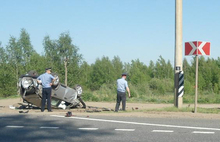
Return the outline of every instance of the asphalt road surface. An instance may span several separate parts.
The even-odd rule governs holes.
[[[17,141],[28,142],[59,142],[63,141],[72,142],[137,142],[216,142],[220,141],[220,121],[218,120],[193,119],[161,118],[152,118],[130,117],[119,117],[97,116],[88,117],[86,116],[77,116],[67,117],[59,115],[40,115],[22,114],[16,115],[0,114],[0,142],[13,142]]]

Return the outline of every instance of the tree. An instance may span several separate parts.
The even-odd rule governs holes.
[[[30,63],[29,70],[34,70],[38,72],[39,73],[41,73],[45,71],[46,70],[44,70],[47,65],[46,62],[47,62],[45,56],[42,56],[37,53],[33,53],[31,57],[30,58]]]
[[[21,29],[20,37],[19,38],[18,42],[19,50],[22,51],[22,56],[21,56],[23,61],[22,64],[24,66],[24,70],[27,71],[29,70],[30,66],[30,59],[34,52],[35,54],[36,52],[33,48],[33,47],[31,43],[29,34],[27,33],[25,29]]]
[[[101,86],[102,85],[106,83],[106,84],[113,83],[115,82],[115,78],[111,77],[114,76],[114,68],[111,62],[108,57],[102,57],[101,61],[100,59],[98,59],[96,60],[95,64],[92,65],[91,80],[92,81],[90,85],[90,89],[93,90],[98,90]]]
[[[145,83],[150,80],[150,77],[147,72],[148,70],[147,66],[145,65],[137,59],[138,60],[132,60],[129,78],[130,78],[131,82],[132,83],[136,85],[138,84],[142,84]]]
[[[79,69],[79,78],[80,78],[77,83],[87,88],[89,88],[89,84],[91,84],[91,76],[90,78],[91,70],[91,66],[85,61],[83,61],[83,62]]]
[[[186,80],[193,81],[195,81],[190,77],[192,77],[191,72],[192,74],[192,68],[188,62],[186,58],[184,58],[183,63],[184,79]]]
[[[151,60],[150,61],[150,65],[149,63],[147,74],[151,77],[149,78],[154,78],[155,76],[155,66],[153,61]]]
[[[155,77],[160,78],[158,79],[167,78],[173,78],[173,68],[169,60],[168,60],[167,64],[164,58],[161,57],[163,56],[160,56],[156,63],[155,68]]]
[[[112,63],[114,70],[114,74],[113,78],[116,79],[119,77],[121,77],[121,75],[123,71],[123,65],[122,61],[121,61],[119,56],[114,56],[113,61],[112,59]]]
[[[13,67],[8,63],[8,59],[9,55],[8,57],[6,51],[2,46],[1,48],[1,43],[0,46],[0,96],[6,97],[16,93],[16,83],[17,79],[16,81],[13,71]]]
[[[199,59],[199,85],[200,89],[205,90],[211,90],[209,91],[213,90],[214,83],[212,86],[212,71],[211,66],[213,69],[212,62],[209,61],[209,64],[202,55]]]
[[[70,33],[61,33],[58,40],[51,40],[49,36],[47,36],[45,37],[43,42],[45,53],[46,59],[48,59],[48,63],[47,61],[48,66],[54,67],[52,68],[61,74],[60,75],[61,80],[64,80],[63,76],[67,76],[71,78],[71,83],[76,81],[78,80],[79,70],[79,66],[82,60],[82,55],[78,53],[79,49],[74,45],[72,44],[72,40],[69,34]],[[65,75],[66,72],[67,74],[67,67],[69,67],[68,70],[68,75]],[[66,66],[66,70],[64,70],[64,69]]]
[[[57,52],[57,47],[56,40],[51,40],[49,36],[46,36],[45,38],[44,36],[43,45],[45,53],[45,56],[47,60],[46,65],[47,63],[47,66],[53,67],[53,64],[59,62],[59,56]]]
[[[79,71],[79,64],[81,63],[82,59],[82,55],[78,53],[79,49],[74,45],[72,44],[72,40],[69,34],[70,33],[61,33],[61,34],[58,41],[57,42],[58,52],[60,57],[60,61],[63,63],[64,63],[66,69],[65,70],[65,81],[67,85],[67,67],[69,64],[68,74],[69,72],[68,77],[69,77],[73,80],[70,80],[74,82],[78,81]]]
[[[10,64],[13,68],[12,67],[12,72],[10,73],[14,74],[16,79],[18,79],[19,74],[21,69],[22,63],[22,50],[19,46],[17,40],[16,42],[16,38],[11,36],[9,40],[9,42],[7,46],[6,47],[7,54],[8,58],[8,64]]]
[[[6,63],[6,53],[5,49],[1,46],[1,41],[0,43],[0,65],[2,65]]]

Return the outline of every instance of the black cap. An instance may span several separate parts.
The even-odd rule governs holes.
[[[127,73],[122,73],[122,76],[127,76]]]
[[[51,67],[45,69],[47,72],[47,70],[51,70]]]

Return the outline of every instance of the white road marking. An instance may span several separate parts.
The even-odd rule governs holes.
[[[77,129],[84,130],[98,130],[98,128],[79,128]]]
[[[114,129],[117,131],[135,131],[135,129]]]
[[[214,134],[216,132],[209,132],[205,131],[207,132],[203,131],[194,131],[191,133],[198,134]]]
[[[59,129],[59,127],[40,127],[40,129]]]
[[[145,123],[134,122],[124,121],[113,120],[99,119],[91,118],[75,117],[68,117],[57,115],[51,115],[49,116],[56,117],[64,118],[64,117],[68,119],[72,119],[87,120],[93,121],[106,122],[118,123],[125,124],[143,125],[144,126],[156,126],[161,127],[176,128],[190,129],[205,130],[209,130],[220,131],[220,128],[215,128],[199,127],[186,126],[172,125],[161,124]]]
[[[151,132],[160,132],[171,133],[175,131],[171,130],[154,130]]]
[[[5,126],[8,128],[23,128],[25,126]]]

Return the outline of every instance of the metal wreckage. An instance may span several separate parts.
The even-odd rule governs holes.
[[[58,108],[67,109],[79,107],[86,108],[86,104],[84,102],[81,97],[82,95],[82,87],[79,85],[75,85],[75,87],[71,88],[59,82],[59,77],[56,73],[52,73],[56,80],[53,82],[52,86],[51,105],[54,108]],[[37,83],[38,72],[37,74],[37,72],[32,70],[33,71],[30,71],[26,74],[20,76],[19,79],[17,86],[18,86],[18,92],[22,98],[24,102],[28,103],[28,107],[30,105],[34,105],[38,107],[41,107],[42,93],[42,85]]]

